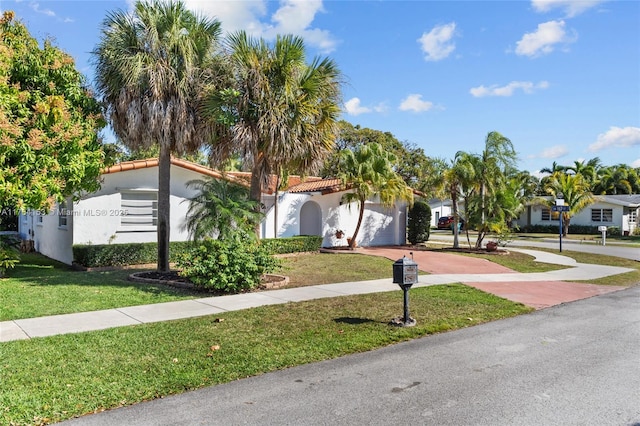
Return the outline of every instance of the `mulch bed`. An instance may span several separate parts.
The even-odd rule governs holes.
[[[166,272],[152,271],[140,272],[129,275],[128,280],[136,282],[140,282],[152,284],[161,284],[192,291],[203,292],[215,295],[223,295],[227,293],[213,291],[197,287],[187,278],[179,275],[179,271],[170,271]],[[286,286],[289,282],[289,278],[284,276],[268,274],[263,277],[260,286],[255,290],[280,288]]]

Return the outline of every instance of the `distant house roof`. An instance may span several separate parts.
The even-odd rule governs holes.
[[[251,182],[251,172],[238,172],[234,171],[228,172],[221,172],[205,166],[185,160],[171,157],[171,163],[172,165],[196,172],[206,176],[218,179],[224,179],[244,186],[249,187]],[[104,169],[102,173],[107,174],[154,167],[158,167],[159,163],[158,157],[149,159],[128,161],[119,163]],[[324,181],[318,177],[309,177],[303,178],[297,175],[288,176],[288,183],[286,190],[293,192],[309,192],[303,189],[295,191],[290,189],[299,187],[303,188],[306,183],[311,184]],[[263,188],[263,192],[269,194],[273,194],[276,188],[277,180],[275,175],[270,175],[267,187]]]
[[[626,207],[633,207],[637,208],[640,207],[640,194],[622,194],[620,195],[600,195],[594,197],[603,202]]]

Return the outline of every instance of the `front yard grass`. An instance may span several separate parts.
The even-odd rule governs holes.
[[[0,374],[2,381],[0,392],[0,425],[44,424],[242,378],[293,366],[375,349],[398,342],[530,312],[531,308],[461,285],[443,285],[411,289],[411,316],[417,320],[416,327],[400,328],[387,325],[391,319],[403,314],[402,291],[340,297],[262,307],[204,317],[19,341],[0,343]]]
[[[20,264],[7,272],[7,278],[0,280],[0,321],[115,308],[120,307],[182,300],[201,296],[201,293],[189,292],[162,285],[142,284],[127,281],[127,276],[137,270],[123,270],[84,272],[74,270],[65,265],[37,254],[22,254]]]

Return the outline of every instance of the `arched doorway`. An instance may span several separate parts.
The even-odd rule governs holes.
[[[322,236],[322,213],[319,204],[313,201],[307,201],[302,207],[300,211],[300,235],[313,235]]]

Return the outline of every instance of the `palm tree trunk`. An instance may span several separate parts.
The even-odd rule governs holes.
[[[274,238],[278,238],[278,202],[279,194],[280,178],[280,174],[278,174],[276,180],[275,192],[274,205]]]
[[[453,248],[457,249],[458,247],[459,249],[459,237],[457,221],[458,220],[454,219],[454,227],[453,232],[454,236],[453,243]],[[452,192],[451,194],[452,206],[454,218],[458,218],[457,197],[456,193]]]
[[[356,238],[362,223],[364,213],[365,203],[366,200],[360,200],[359,205],[359,215],[357,225],[355,230],[349,242],[349,247],[350,249],[354,249],[356,245]]]
[[[256,211],[259,212],[261,211],[261,199],[262,189],[260,173],[254,168],[251,175],[250,199],[257,202]],[[257,240],[260,238],[260,230],[261,224],[259,221],[254,228]]]
[[[169,261],[170,222],[170,179],[171,159],[170,150],[168,144],[160,143],[159,166],[158,209],[157,230],[158,252],[157,269],[161,272],[167,272],[170,270]]]

